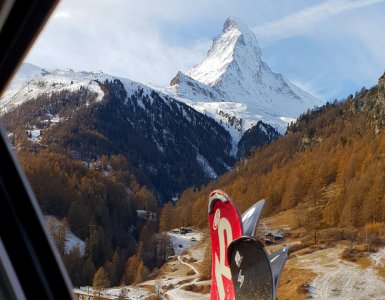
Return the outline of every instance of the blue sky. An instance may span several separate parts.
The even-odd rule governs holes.
[[[211,45],[212,38],[220,34],[224,22],[230,16],[234,16],[243,21],[255,33],[262,51],[262,58],[274,72],[279,72],[302,88],[326,101],[343,98],[364,86],[371,87],[385,70],[385,0],[330,0],[322,1],[300,0],[233,0],[151,0],[111,0],[107,1],[81,0],[62,0],[25,61],[47,68],[71,68],[77,70],[101,70],[112,75],[120,76],[144,83],[150,82],[161,85],[167,85],[172,77],[180,70],[184,72],[194,65],[202,61]]]

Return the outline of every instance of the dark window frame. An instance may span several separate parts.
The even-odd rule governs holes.
[[[5,272],[11,282],[10,287],[14,292],[16,299],[22,298],[20,292],[24,293],[26,299],[74,299],[71,284],[63,263],[54,244],[45,227],[43,216],[26,177],[18,162],[4,130],[0,125],[0,219],[1,223],[0,230],[0,237],[4,250],[0,258],[2,265],[9,264]],[[56,5],[57,0],[7,0],[0,4],[4,7],[4,3],[12,5],[10,10],[2,10],[2,14],[6,11],[5,22],[0,23],[0,92],[4,91],[7,84]]]

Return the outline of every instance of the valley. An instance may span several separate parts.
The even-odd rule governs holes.
[[[83,295],[99,291],[108,299],[209,299],[211,280],[211,256],[207,224],[207,200],[212,190],[221,189],[233,197],[242,213],[259,199],[267,199],[256,236],[272,252],[284,244],[290,245],[290,256],[284,269],[278,292],[278,299],[378,299],[384,294],[385,254],[385,73],[373,87],[362,89],[344,99],[327,102],[318,99],[291,82],[282,74],[273,72],[262,59],[262,52],[253,31],[236,18],[229,17],[202,62],[187,70],[178,72],[168,86],[145,84],[105,73],[41,68],[30,64],[23,64],[0,101],[0,119],[6,130],[9,140],[29,180],[75,288],[73,292]],[[283,235],[284,242],[267,241],[267,233]]]
[[[304,241],[311,239],[305,228],[301,227],[294,221],[297,211],[292,210],[267,218],[262,219],[258,231],[285,230],[287,236],[282,244],[289,244],[292,249],[281,279],[277,299],[283,300],[288,299],[380,299],[385,291],[383,272],[385,265],[385,245],[380,246],[376,251],[368,253],[364,251],[360,261],[352,262],[343,258],[343,252],[352,247],[352,243],[347,240],[327,240],[322,233],[319,243],[315,245]],[[182,246],[180,253],[172,257],[155,273],[150,275],[151,279],[135,285],[104,290],[104,295],[109,296],[113,299],[123,293],[130,299],[154,299],[150,297],[158,297],[168,299],[209,299],[210,285],[211,281],[207,279],[208,264],[212,264],[206,256],[209,252],[208,233],[205,229],[201,231],[193,230],[190,234],[184,235],[177,234],[175,230],[168,233],[179,239],[173,240],[173,245],[179,245],[185,241],[190,241],[192,236],[196,238],[198,242]],[[272,253],[278,245],[267,246],[268,251]],[[361,243],[355,243],[354,247],[367,247]],[[79,290],[86,291],[88,287],[83,287]]]

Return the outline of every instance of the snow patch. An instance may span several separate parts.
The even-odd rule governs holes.
[[[70,253],[69,252],[76,247],[78,247],[80,251],[80,254],[84,256],[85,252],[86,243],[70,231],[68,231],[66,235],[66,242],[65,249],[66,253]]]
[[[377,251],[377,252],[370,255],[370,257],[376,267],[381,268],[383,268],[385,265],[385,248],[382,248]]]
[[[344,248],[340,247],[336,248],[321,250],[297,259],[297,263],[298,267],[313,270],[317,275],[311,285],[311,298],[320,299],[382,299],[385,294],[385,282],[373,267],[369,267],[363,268],[356,264],[339,258]]]
[[[71,231],[67,226],[66,230],[65,243],[65,253],[69,253],[70,251],[76,247],[78,247],[81,255],[85,255],[85,251],[86,243],[74,234]],[[49,225],[50,220],[51,220],[55,221],[53,225],[57,228],[62,225],[61,224],[61,223],[56,217],[52,216],[45,216],[46,223]]]
[[[167,292],[168,299],[173,300],[178,300],[183,299],[187,300],[202,299],[210,299],[210,294],[203,294],[195,293],[181,289],[174,289],[172,290]]]
[[[265,127],[265,126],[262,125],[264,124],[260,124],[259,129],[266,135],[268,135],[267,131]]]
[[[198,153],[196,159],[199,164],[204,171],[208,177],[214,179],[218,177],[218,176],[215,171],[210,165],[208,161],[207,161],[205,157]]]
[[[101,296],[105,297],[102,299],[117,299],[120,295],[124,295],[124,299],[136,300],[143,299],[151,295],[147,289],[138,287],[126,286],[127,287],[111,288],[105,289],[101,292]],[[74,289],[73,288],[73,292],[78,295],[91,296],[93,296],[94,290],[93,292],[93,288],[90,286],[86,286]]]
[[[28,139],[33,142],[36,143],[40,142],[41,140],[41,130],[39,129],[32,129],[34,130],[29,130],[27,131]]]
[[[178,255],[182,254],[185,250],[189,249],[194,245],[201,241],[203,237],[202,233],[196,231],[192,229],[191,228],[191,232],[186,232],[188,233],[182,234],[180,233],[179,229],[175,229],[168,232],[167,233],[167,234],[170,238],[174,252],[174,254],[178,256]]]

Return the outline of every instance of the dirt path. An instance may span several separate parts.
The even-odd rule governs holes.
[[[185,265],[192,269],[195,273],[196,275],[200,275],[200,273],[195,267],[190,264],[183,261],[180,255],[177,257],[179,261],[180,262]]]

